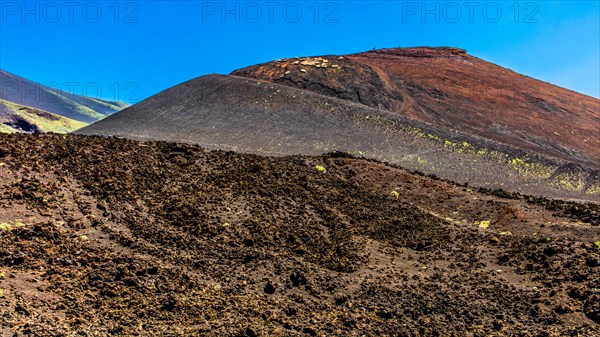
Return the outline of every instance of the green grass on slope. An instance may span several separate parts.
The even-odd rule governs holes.
[[[88,116],[95,119],[101,119],[105,117],[105,115],[95,111],[88,107],[80,104],[73,100],[65,96],[50,90],[44,90],[48,93],[58,97],[60,99],[73,105],[74,109],[73,111],[82,115]]]
[[[15,133],[19,131],[17,130],[12,128],[2,123],[0,123],[0,133]]]
[[[43,110],[35,109],[25,106],[0,99],[0,103],[8,107],[15,114],[21,117],[31,124],[36,124],[43,132],[68,133],[89,125],[87,123],[78,121],[71,119],[49,112]],[[32,112],[20,109],[22,108],[26,108],[40,111],[52,115],[54,119],[49,119]],[[0,132],[15,132],[18,131],[1,123]],[[13,131],[8,131],[7,128],[11,130]]]
[[[104,106],[117,112],[131,105],[128,105],[130,104],[119,102],[111,101],[107,101],[90,97],[87,97],[88,99]]]

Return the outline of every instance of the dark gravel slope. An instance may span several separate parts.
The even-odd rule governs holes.
[[[209,75],[189,81],[169,89],[77,132],[81,134],[115,136],[141,140],[163,140],[197,144],[208,148],[267,155],[316,155],[336,150],[385,161],[461,183],[467,182],[475,186],[548,196],[598,201],[600,197],[600,183],[596,169],[592,166],[572,165],[560,159],[543,156],[525,150],[412,120],[386,111],[292,87],[233,76]]]

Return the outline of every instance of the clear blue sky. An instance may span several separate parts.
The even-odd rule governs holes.
[[[96,96],[99,88],[103,98],[135,102],[188,79],[211,73],[228,73],[238,68],[279,58],[309,55],[353,53],[378,48],[416,46],[453,46],[465,48],[471,54],[527,75],[596,97],[600,97],[600,4],[599,0],[579,1],[394,1],[157,1],[16,1],[0,0],[0,68],[39,82],[74,88],[75,93]]]

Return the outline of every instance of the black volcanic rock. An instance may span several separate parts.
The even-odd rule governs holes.
[[[218,150],[210,151],[195,145],[78,135],[34,134],[0,135],[0,309],[3,335],[13,336],[304,336],[352,336],[358,333],[370,336],[596,336],[600,335],[598,296],[600,249],[600,205],[473,189],[415,174],[384,163],[344,155],[269,157]]]

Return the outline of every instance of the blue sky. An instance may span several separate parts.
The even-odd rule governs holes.
[[[378,48],[417,46],[453,46],[465,48],[471,54],[524,74],[595,97],[600,97],[600,1],[275,1],[76,1],[18,1],[0,0],[0,68],[39,82],[71,90],[75,93],[134,103],[169,87],[198,76],[214,73],[228,73],[238,68],[279,58],[310,55],[353,53]]]

